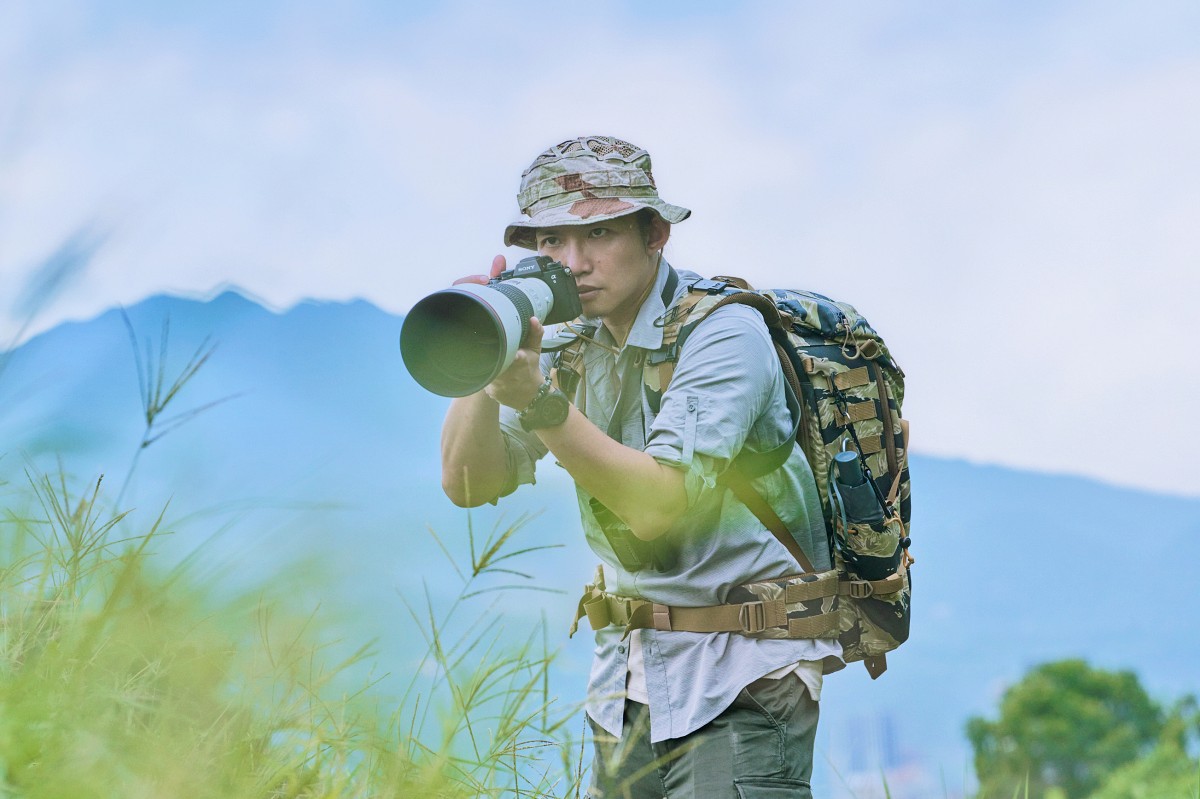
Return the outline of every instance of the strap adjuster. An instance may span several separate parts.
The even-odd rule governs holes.
[[[633,609],[633,602],[632,598],[608,594],[605,599],[610,603],[609,609],[612,620],[611,623],[623,626],[627,624],[632,615]]]
[[[863,599],[872,596],[874,592],[874,586],[868,581],[851,581],[849,585],[849,593],[852,598]]]
[[[745,602],[739,607],[738,618],[743,633],[760,633],[766,629],[766,610],[764,601]]]

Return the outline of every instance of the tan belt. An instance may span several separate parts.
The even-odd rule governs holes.
[[[878,581],[841,579],[832,571],[829,576],[815,581],[785,585],[783,598],[703,607],[678,607],[607,593],[602,582],[587,585],[579,601],[575,618],[570,629],[571,636],[576,632],[579,620],[586,616],[593,631],[614,625],[623,627],[625,637],[632,630],[645,628],[658,630],[708,633],[719,632],[754,634],[773,628],[786,629],[788,638],[817,638],[836,637],[839,631],[836,612],[789,620],[787,610],[789,604],[836,595],[864,598],[876,594],[892,593],[901,589],[904,580],[899,573]]]

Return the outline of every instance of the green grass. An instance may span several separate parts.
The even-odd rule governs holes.
[[[31,473],[26,486],[7,487],[0,520],[0,796],[34,799],[104,797],[376,797],[577,796],[582,775],[571,709],[558,709],[548,696],[546,674],[551,662],[541,629],[532,629],[517,645],[500,629],[472,622],[452,638],[445,633],[451,621],[481,600],[473,579],[501,560],[513,533],[506,530],[483,545],[451,607],[411,606],[427,640],[422,667],[399,702],[385,698],[365,675],[371,648],[333,646],[318,616],[287,604],[288,585],[268,583],[237,596],[200,580],[187,564],[165,567],[150,552],[164,533],[161,520],[133,533],[129,517],[106,511],[100,484],[75,493],[67,480]]]

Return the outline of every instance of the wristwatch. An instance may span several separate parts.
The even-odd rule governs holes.
[[[560,425],[567,419],[570,407],[570,402],[564,393],[553,386],[552,382],[548,377],[527,407],[519,413],[518,418],[523,429],[527,431]]]

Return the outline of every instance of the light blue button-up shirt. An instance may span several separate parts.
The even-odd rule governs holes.
[[[642,306],[619,355],[601,346],[585,346],[583,374],[574,402],[591,421],[622,444],[652,454],[659,462],[684,470],[688,504],[685,513],[661,540],[675,555],[670,571],[624,571],[589,507],[589,494],[576,487],[587,544],[605,564],[609,592],[668,605],[699,607],[726,603],[729,589],[743,583],[794,574],[801,570],[786,550],[744,505],[715,481],[743,447],[762,452],[779,445],[792,433],[782,374],[767,329],[757,311],[742,305],[726,306],[712,313],[688,338],[657,414],[649,405],[643,389],[642,364],[647,354],[662,347],[663,292],[671,268],[662,260],[655,286]],[[744,686],[777,669],[802,661],[840,662],[841,648],[836,639],[756,639],[733,633],[696,633],[638,629],[643,655],[653,741],[682,737],[705,725],[729,706]],[[753,483],[797,538],[817,570],[830,569],[830,557],[815,481],[801,449],[797,445],[783,467]],[[622,628],[613,626],[598,631],[586,712],[609,733],[621,735],[629,647],[621,642]],[[535,464],[548,452],[537,436],[521,429],[515,411],[503,407],[501,417],[513,479],[508,489],[534,481]],[[677,299],[699,276],[681,270]],[[601,327],[595,340],[617,348],[608,331]],[[543,370],[549,372],[551,355],[543,355]],[[619,403],[625,410],[620,418],[613,418]]]

